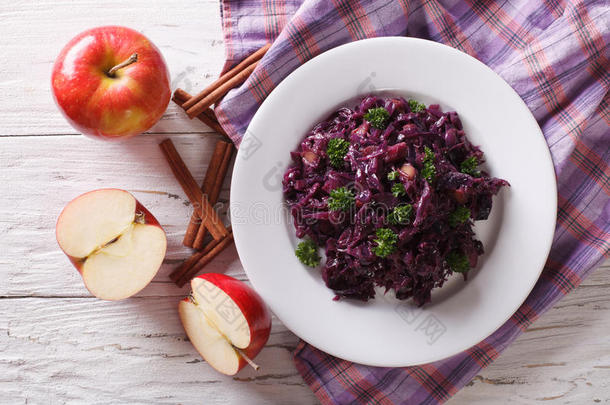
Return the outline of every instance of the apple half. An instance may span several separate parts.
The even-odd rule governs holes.
[[[119,189],[100,189],[83,194],[68,203],[59,216],[56,227],[56,237],[60,247],[80,273],[87,289],[96,297],[106,300],[119,300],[132,296],[149,284],[159,269],[165,256],[167,242],[165,233],[154,216],[129,193]]]
[[[192,293],[179,303],[179,315],[189,339],[201,356],[216,370],[227,375],[234,375],[247,364],[257,367],[251,360],[262,350],[269,337],[271,326],[271,316],[261,297],[248,285],[232,277],[215,273],[206,273],[191,280]]]

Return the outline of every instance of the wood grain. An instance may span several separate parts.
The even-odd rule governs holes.
[[[448,403],[453,405],[501,403],[530,404],[550,403],[567,404],[610,403],[610,302],[608,295],[610,288],[610,261],[598,269],[577,288],[537,321],[523,334],[490,366],[482,371]]]
[[[0,262],[0,404],[76,404],[87,403],[113,404],[317,404],[317,400],[295,370],[290,354],[299,340],[274,317],[271,341],[258,358],[262,371],[244,370],[235,377],[225,377],[213,372],[188,343],[176,315],[177,302],[189,291],[175,286],[167,275],[192,252],[180,243],[192,210],[156,145],[170,134],[196,180],[201,182],[215,142],[220,138],[198,121],[189,119],[172,102],[162,120],[149,133],[122,144],[99,143],[76,134],[57,111],[48,86],[52,64],[61,47],[78,32],[98,25],[117,24],[139,29],[160,47],[170,68],[173,89],[180,87],[193,93],[211,83],[223,67],[224,51],[217,1],[152,1],[148,0],[108,1],[79,0],[70,2],[17,0],[0,2],[0,45],[4,56],[0,61],[0,217],[2,252]],[[481,373],[448,403],[453,404],[610,403],[610,262],[606,263],[525,332],[499,359]],[[54,232],[56,218],[67,201],[83,192],[102,187],[121,187],[131,192],[158,218],[168,235],[168,255],[155,281],[134,298],[114,303],[92,299],[69,262],[57,248]],[[234,247],[230,247],[209,264],[209,269],[246,280]],[[226,180],[220,196],[220,212],[226,211],[230,178]]]
[[[100,25],[124,25],[140,31],[158,46],[165,57],[171,76],[171,90],[179,87],[193,93],[205,87],[216,79],[224,63],[224,50],[219,13],[219,4],[216,0],[183,2],[179,0],[156,1],[138,0],[131,1],[111,0],[101,2],[93,0],[82,0],[66,2],[51,0],[35,1],[18,0],[0,2],[2,58],[0,58],[0,89],[2,93],[0,100],[0,136],[58,134],[78,134],[68,124],[55,107],[50,89],[50,75],[54,60],[64,45],[79,32]],[[211,131],[197,120],[184,119],[185,115],[174,103],[170,103],[168,110],[160,122],[149,131],[155,133],[202,133]]]
[[[80,282],[80,277],[57,247],[54,231],[57,216],[65,204],[77,195],[95,188],[116,187],[128,190],[155,215],[168,234],[168,251],[164,265],[152,284],[139,294],[157,296],[164,292],[173,290],[171,286],[158,286],[158,282],[170,282],[168,275],[192,250],[182,246],[181,239],[192,212],[192,207],[174,178],[157,145],[167,135],[146,135],[121,143],[100,143],[80,136],[10,137],[0,139],[0,161],[3,165],[0,176],[4,196],[0,209],[0,233],[7,235],[3,244],[7,251],[0,260],[3,266],[3,281],[0,285],[0,295],[80,296],[89,295]],[[176,146],[182,151],[183,158],[199,183],[202,179],[214,145],[220,135],[194,135],[175,137]],[[242,271],[234,249],[230,247],[215,259],[210,269],[235,274]],[[230,179],[226,178],[217,206],[221,213],[226,213]]]
[[[256,358],[262,370],[244,370],[234,377],[220,375],[203,362],[186,337],[177,316],[178,299],[173,297],[135,299],[114,303],[85,298],[55,299],[17,298],[0,300],[0,310],[4,315],[0,325],[0,365],[2,372],[0,379],[0,402],[11,399],[13,403],[64,403],[98,403],[189,404],[224,405],[228,403],[251,404],[315,404],[316,400],[311,392],[303,387],[301,378],[292,365],[291,352],[296,344],[296,338],[274,320],[272,335],[266,349]]]

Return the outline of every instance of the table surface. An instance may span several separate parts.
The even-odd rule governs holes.
[[[3,57],[0,61],[0,176],[1,180],[0,231],[3,236],[0,295],[0,403],[97,403],[314,404],[318,402],[296,371],[291,354],[299,339],[274,318],[270,342],[258,358],[262,371],[245,370],[233,377],[221,376],[204,363],[187,340],[177,316],[177,303],[188,291],[171,283],[167,274],[191,252],[180,244],[191,209],[156,145],[164,138],[171,137],[198,181],[202,179],[216,135],[197,120],[191,121],[172,104],[160,122],[147,134],[122,144],[99,143],[77,134],[62,117],[53,103],[49,83],[51,66],[61,47],[79,31],[108,23],[129,26],[142,32],[161,48],[172,74],[172,88],[180,87],[193,92],[215,79],[223,64],[224,50],[217,0],[192,2],[136,0],[124,1],[13,1],[0,4],[0,41]],[[610,262],[606,263],[525,332],[497,361],[477,375],[471,383],[450,400],[450,404],[529,403],[569,403],[610,402]],[[90,297],[76,272],[55,244],[54,227],[57,215],[68,200],[81,193],[106,186],[127,189],[156,215],[168,234],[168,254],[156,279],[134,298],[120,302],[106,302]],[[207,269],[246,279],[234,247],[220,255]],[[228,201],[228,178],[220,200]]]

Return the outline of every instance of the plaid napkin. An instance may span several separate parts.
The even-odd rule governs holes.
[[[232,90],[215,109],[220,122],[238,146],[253,114],[261,103],[279,82],[301,64],[330,48],[355,40],[378,36],[413,36],[441,42],[465,52],[487,64],[510,84],[528,105],[541,127],[551,152],[558,181],[558,215],[553,247],[540,279],[524,304],[497,332],[475,346],[451,358],[421,366],[402,368],[378,368],[359,365],[330,356],[303,342],[295,350],[296,367],[323,404],[434,404],[444,402],[472,379],[481,369],[489,364],[536,319],[576,286],[610,254],[610,122],[608,89],[610,85],[608,53],[610,9],[606,1],[517,0],[513,1],[403,0],[222,0],[221,10],[227,57],[225,71],[268,41],[274,43],[250,78],[239,88]]]

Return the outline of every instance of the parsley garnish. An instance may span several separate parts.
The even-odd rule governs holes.
[[[398,197],[406,195],[406,192],[404,184],[400,183],[394,183],[392,186],[391,190],[392,194],[396,197]]]
[[[353,192],[349,190],[345,187],[341,187],[330,191],[330,197],[328,200],[328,206],[331,211],[340,211],[338,210],[347,211],[351,207],[354,202],[355,198]]]
[[[471,175],[471,176],[476,177],[480,176],[480,171],[476,168],[479,164],[478,160],[476,156],[472,156],[464,160],[460,165],[460,172]]]
[[[430,183],[433,181],[436,175],[436,169],[434,163],[434,157],[435,159],[434,153],[429,147],[425,146],[424,149],[424,153],[425,155],[423,161],[423,167],[421,173],[422,177]]]
[[[300,261],[304,264],[311,267],[316,267],[319,263],[321,259],[318,253],[318,249],[315,243],[311,240],[307,240],[299,243],[295,251],[295,254]]]
[[[404,224],[409,220],[412,214],[413,208],[411,204],[402,204],[395,207],[388,215],[388,222],[395,225]]]
[[[373,252],[378,256],[384,258],[394,252],[396,248],[396,244],[398,240],[398,235],[394,233],[391,229],[387,228],[379,228],[376,232],[377,239],[373,239],[376,244],[377,242],[377,246],[373,247]]]
[[[458,206],[449,216],[449,225],[454,228],[459,225],[464,223],[470,218],[471,212],[469,209],[463,206]]]
[[[411,112],[418,113],[422,111],[426,108],[426,105],[415,100],[411,99],[408,102]]]
[[[342,167],[344,162],[344,158],[348,151],[349,147],[349,142],[342,138],[333,138],[329,140],[326,151],[332,166],[336,168]]]
[[[470,263],[468,258],[463,254],[457,251],[451,251],[446,258],[446,261],[451,270],[455,272],[464,273],[470,270]]]
[[[382,107],[368,109],[368,113],[364,114],[364,119],[370,123],[372,127],[379,129],[383,129],[386,127],[386,123],[389,118],[389,114],[387,110]]]
[[[397,180],[399,177],[399,172],[396,170],[393,171],[388,173],[387,175],[387,179],[391,181]]]

